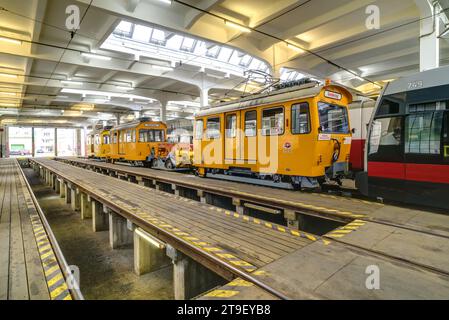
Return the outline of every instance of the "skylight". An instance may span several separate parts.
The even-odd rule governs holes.
[[[155,57],[168,62],[172,65],[181,62],[185,64],[222,72],[224,78],[230,75],[244,77],[245,71],[252,70],[256,70],[270,73],[271,71],[267,63],[242,51],[226,46],[214,43],[197,38],[185,35],[160,28],[152,27],[136,24],[126,21],[121,21],[101,46],[101,48],[131,54],[138,56]]]

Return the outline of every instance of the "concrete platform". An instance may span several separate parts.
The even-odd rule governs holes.
[[[1,209],[0,220],[0,300],[71,300],[72,297],[50,242],[46,231],[28,190],[17,161],[13,159],[0,159],[0,205]]]

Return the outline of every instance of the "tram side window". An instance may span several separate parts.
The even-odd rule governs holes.
[[[262,115],[262,135],[280,135],[284,133],[284,110],[281,106],[280,108],[267,109],[263,110]]]
[[[139,142],[148,142],[147,139],[148,134],[148,130],[139,130]]]
[[[437,155],[441,154],[441,135],[443,124],[444,112],[428,112],[412,114],[407,117],[406,124],[405,149],[405,153],[416,154],[426,154]]]
[[[237,126],[236,115],[234,114],[230,115],[227,115],[226,120],[226,137],[228,138],[232,138],[236,137],[236,132]]]
[[[387,98],[384,98],[381,102],[381,103],[376,113],[376,116],[387,115],[394,114],[398,114],[400,111],[400,103],[399,103]]]
[[[309,105],[306,103],[302,103],[300,104],[292,105],[292,113],[291,117],[292,127],[291,129],[293,134],[302,134],[309,133],[310,131],[310,124]]]
[[[151,137],[153,142],[163,142],[164,140],[164,131],[162,130],[150,130],[152,135]]]
[[[369,155],[378,153],[381,147],[395,147],[400,146],[401,142],[402,124],[402,117],[393,117],[391,118],[383,118],[374,120],[372,126],[369,147]]]
[[[100,138],[98,134],[96,134],[95,137],[95,145],[99,145],[100,143]]]
[[[196,120],[195,127],[195,139],[200,140],[202,139],[203,135],[203,120]]]
[[[136,130],[131,130],[131,142],[135,143],[136,141]]]
[[[108,135],[104,135],[103,138],[103,144],[107,144],[106,145],[110,143],[110,136]]]
[[[252,137],[257,135],[257,111],[253,110],[255,111],[249,111],[245,113],[245,136],[248,137]]]
[[[113,135],[112,139],[112,143],[115,144],[117,143],[117,132],[114,132]]]
[[[216,117],[217,118],[211,118],[207,119],[206,130],[206,134],[207,138],[213,139],[217,139],[220,138],[220,118]]]
[[[449,112],[445,112],[445,116],[443,132],[443,155],[445,160],[449,161]]]
[[[126,131],[125,142],[129,143],[130,141],[131,143],[131,131],[129,130]]]

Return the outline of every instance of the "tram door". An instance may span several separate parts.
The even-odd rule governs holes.
[[[119,149],[118,153],[121,154],[125,154],[125,131],[121,130],[123,131],[119,131]]]
[[[258,131],[257,118],[257,110],[247,110],[242,112],[241,123],[241,134],[242,136],[241,141],[242,141],[240,150],[241,154],[241,160],[246,164],[256,164],[257,158],[257,150],[258,146],[257,135]]]
[[[236,112],[228,113],[225,116],[225,155],[224,157],[226,166],[227,165],[233,166],[237,164],[242,163],[241,158],[241,151],[242,131],[238,125],[241,123],[241,111]]]

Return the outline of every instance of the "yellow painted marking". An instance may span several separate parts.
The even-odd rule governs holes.
[[[205,295],[205,296],[210,297],[225,298],[229,298],[234,296],[238,294],[240,292],[233,290],[214,290]]]
[[[213,252],[222,251],[221,249],[214,247],[204,247],[203,249],[207,251]]]
[[[330,237],[339,238],[344,236],[344,234],[329,234],[326,236]]]
[[[64,284],[60,286],[55,289],[50,293],[52,300],[53,300],[57,297],[63,292],[67,290],[67,286],[66,288],[65,282]]]
[[[260,220],[256,219],[254,219],[253,222],[257,224],[260,224]]]
[[[268,274],[267,273],[266,271],[262,270],[258,270],[254,272],[253,271],[253,275],[259,276],[264,275]]]
[[[190,234],[183,232],[175,232],[176,235],[181,236],[187,236]]]
[[[291,230],[291,234],[295,235],[296,236],[300,236],[300,233],[294,230]]]
[[[205,242],[193,242],[194,244],[200,246],[204,246],[208,244]]]
[[[51,251],[42,255],[41,256],[41,260],[45,260],[47,258],[51,255],[53,255],[53,251]]]
[[[323,240],[324,245],[328,245],[332,242],[331,241],[325,240],[323,238]]]
[[[278,231],[285,232],[286,232],[285,228],[281,227],[277,227]]]
[[[225,211],[226,216],[227,215],[230,215],[232,213],[228,211]]]
[[[345,226],[342,228],[346,229],[351,230],[357,230],[358,228],[358,226]]]
[[[249,217],[245,216],[244,215],[243,220],[248,221],[250,220]]]
[[[240,278],[237,278],[232,281],[233,282],[228,283],[228,286],[236,286],[249,287],[254,285],[254,284],[248,281],[244,280]]]
[[[241,260],[236,260],[238,261],[229,261],[232,263],[239,266],[252,266],[252,265],[245,261]]]
[[[198,238],[194,237],[184,237],[182,238],[190,241],[195,241],[200,240]]]
[[[240,216],[239,214],[235,213],[232,215],[237,218]]]
[[[235,256],[231,254],[223,253],[225,254],[218,254],[216,255],[222,258],[229,259],[235,258]]]
[[[45,271],[45,275],[47,276],[53,273],[54,271],[59,270],[59,265],[56,265],[52,267]]]
[[[68,295],[62,300],[72,300],[71,296],[69,295]]]
[[[272,224],[270,223],[265,222],[265,226],[269,228],[273,227],[272,226]]]
[[[309,234],[306,234],[306,236],[309,240],[314,241],[316,241],[316,238],[313,236]]]
[[[47,250],[51,248],[50,244],[44,246],[40,247],[39,246],[39,251],[42,252]]]
[[[61,272],[60,274],[59,272],[56,276],[51,279],[47,281],[48,287],[51,287],[52,286],[59,281],[63,279]]]
[[[332,231],[335,233],[338,233],[347,234],[352,232],[352,230],[347,230],[340,229]]]

